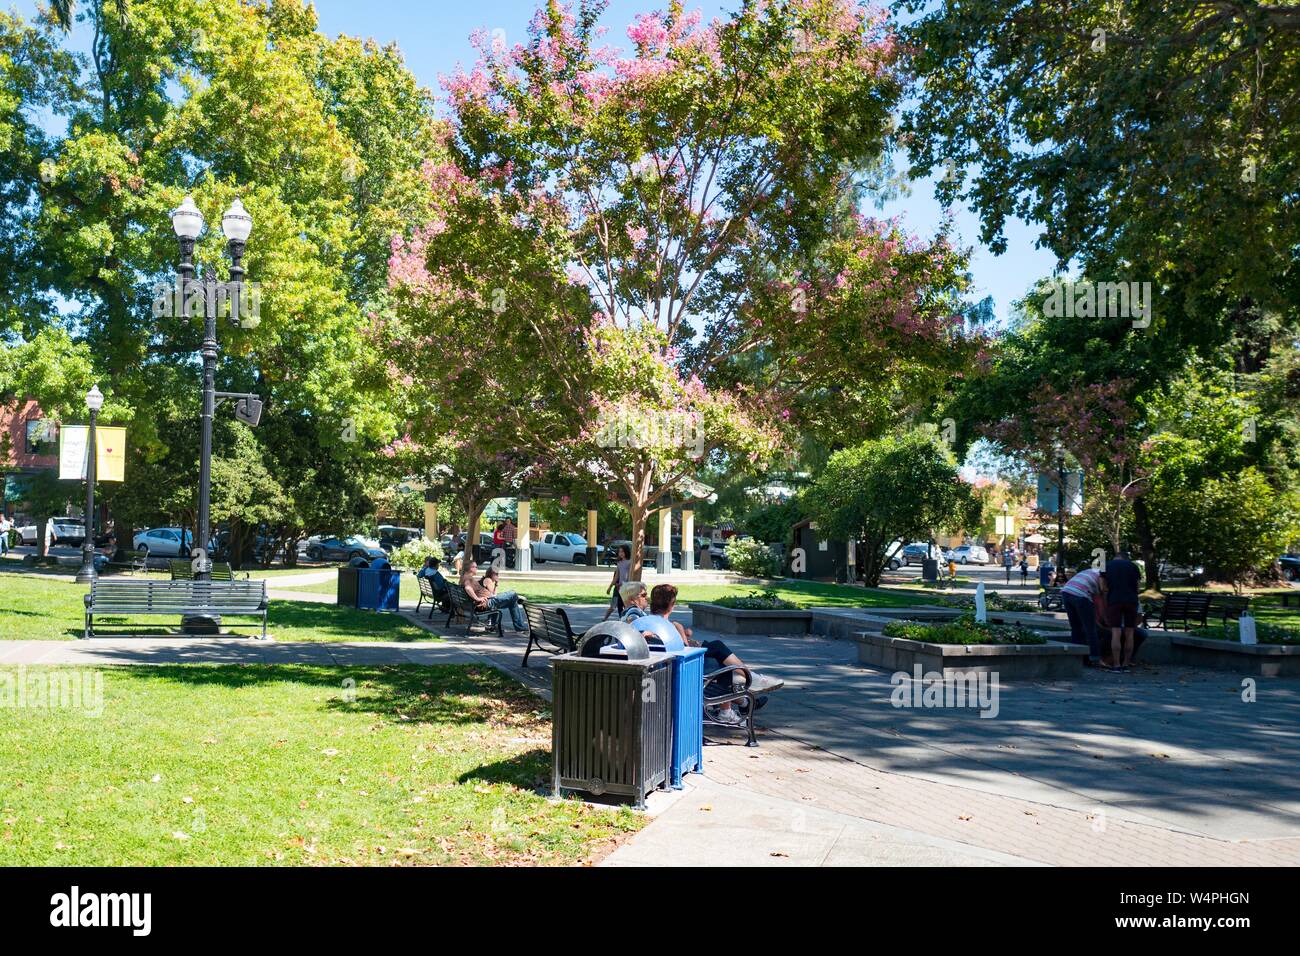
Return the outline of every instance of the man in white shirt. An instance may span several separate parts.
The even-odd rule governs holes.
[[[13,525],[5,515],[0,514],[0,556],[7,555],[9,550],[9,532]]]

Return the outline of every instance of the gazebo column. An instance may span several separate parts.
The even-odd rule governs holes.
[[[424,503],[424,537],[432,542],[437,543],[439,539],[438,504],[430,491],[426,491]]]
[[[530,511],[531,499],[527,496],[520,496],[517,500],[517,518],[515,570],[523,572],[531,571],[531,535],[530,526],[531,516]]]
[[[586,556],[588,565],[594,567],[598,566],[597,535],[598,531],[597,520],[597,511],[593,504],[587,503],[587,532],[586,536],[587,542]]]
[[[681,571],[690,572],[695,570],[695,536],[694,513],[692,508],[684,508],[682,514],[682,548]]]
[[[661,575],[670,575],[672,567],[671,536],[671,524],[672,506],[670,501],[664,501],[659,513],[659,527],[656,572]]]

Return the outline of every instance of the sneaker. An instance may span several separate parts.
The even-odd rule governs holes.
[[[738,712],[733,708],[717,708],[716,712],[712,719],[717,723],[732,726],[739,726],[743,724],[744,720]]]
[[[752,681],[750,690],[756,693],[761,693],[781,688],[784,684],[783,680],[755,672],[752,675]]]

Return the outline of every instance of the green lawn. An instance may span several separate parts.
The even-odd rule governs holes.
[[[790,580],[784,580],[771,586],[779,597],[807,606],[847,607],[858,606],[907,606],[925,603],[925,598],[894,591]],[[503,590],[516,590],[527,599],[540,603],[557,604],[606,604],[610,598],[605,592],[609,579],[601,575],[598,581],[586,582],[521,581],[507,577],[502,583]],[[692,602],[710,602],[726,596],[743,596],[760,589],[756,585],[734,584],[717,585],[688,583],[680,585],[679,602],[686,605]],[[412,574],[406,573],[402,577],[401,596],[403,601],[415,602],[419,598],[418,585]],[[285,590],[303,591],[317,593],[336,593],[336,582],[330,581],[313,585],[285,586]]]
[[[102,668],[102,710],[0,705],[0,866],[89,865],[269,865],[568,864],[586,859],[612,839],[642,824],[631,811],[591,808],[573,800],[552,803],[539,792],[549,778],[550,717],[544,702],[489,666],[324,667],[255,665]],[[72,668],[0,668],[0,690],[21,673],[29,686],[55,672],[67,680]]]
[[[1285,589],[1271,588],[1244,589],[1243,595],[1251,598],[1250,611],[1258,621],[1300,629],[1300,589]],[[1214,593],[1233,594],[1232,589],[1227,587],[1199,588],[1188,586],[1166,586],[1164,592],[1191,592],[1210,591]],[[1282,607],[1281,597],[1284,593],[1290,595],[1291,607]]]
[[[0,640],[34,639],[51,640],[75,639],[82,635],[86,586],[39,575],[4,573],[0,575]],[[329,642],[348,641],[425,641],[439,638],[398,616],[336,607],[335,605],[271,599],[268,630],[277,640]],[[179,625],[179,618],[142,616],[125,623],[145,625],[163,633],[166,627]],[[96,617],[96,628],[109,632],[114,620]],[[260,634],[260,628],[239,628],[240,634]]]

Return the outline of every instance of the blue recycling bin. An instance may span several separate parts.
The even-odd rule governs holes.
[[[675,789],[683,789],[683,775],[692,772],[703,773],[703,708],[704,648],[687,647],[676,628],[665,618],[655,615],[648,615],[632,621],[632,626],[647,637],[647,644],[660,645],[671,657],[673,687],[672,738],[670,764],[670,784]]]
[[[399,607],[401,572],[388,568],[365,568],[357,570],[357,607],[361,609],[397,611]]]

